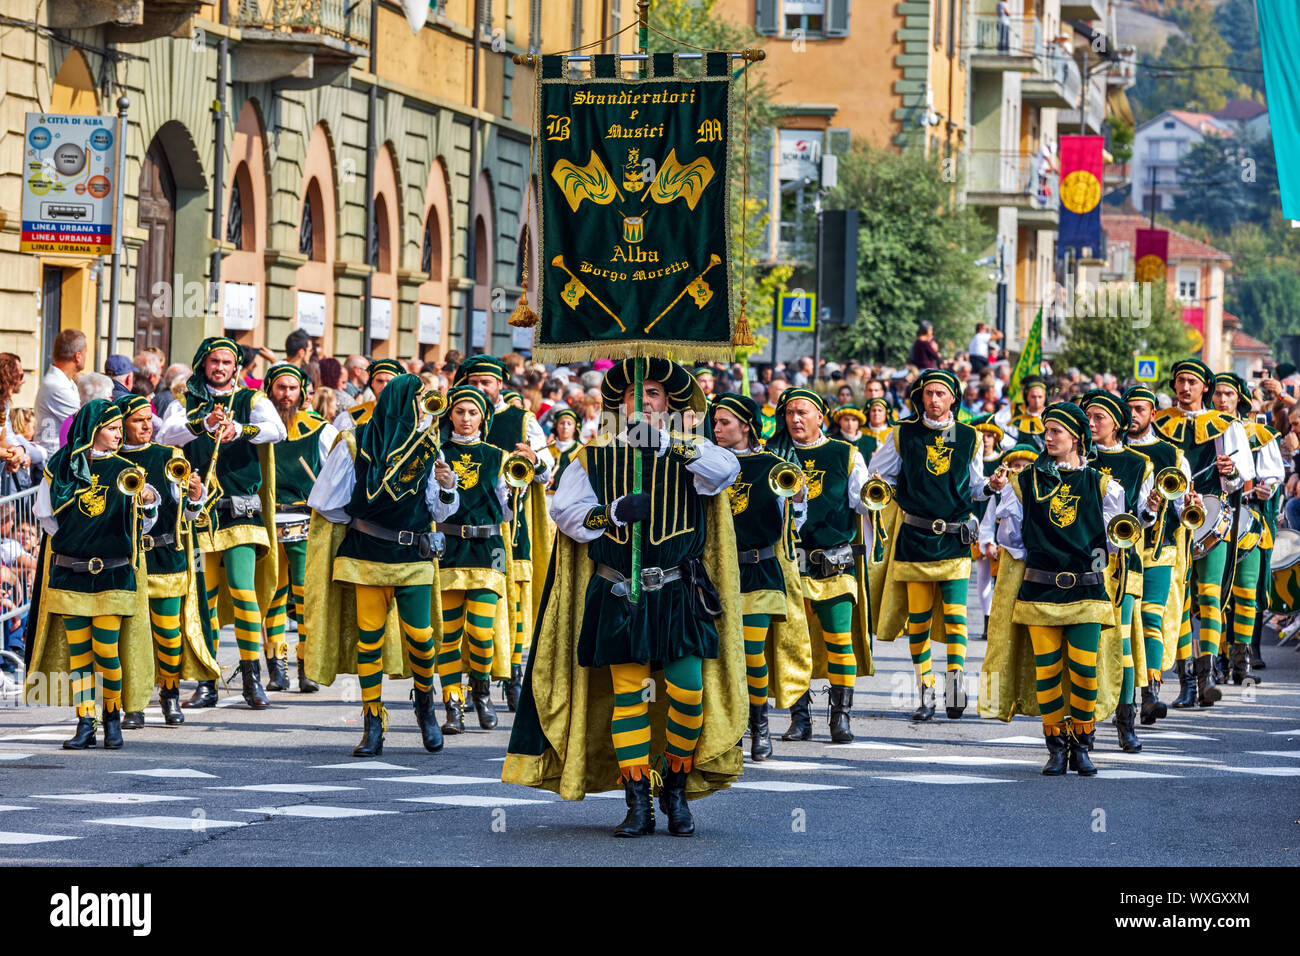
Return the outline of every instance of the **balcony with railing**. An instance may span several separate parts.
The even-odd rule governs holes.
[[[1036,156],[1013,151],[973,150],[970,155],[970,165],[967,178],[967,199],[971,204],[992,207],[1015,206],[1018,211],[1018,221],[1027,226],[1051,227],[1057,224],[1059,212],[1058,176]]]
[[[277,86],[300,89],[326,85],[343,74],[359,58],[367,54],[370,43],[369,5],[356,0],[239,0],[233,23],[241,28],[242,42],[232,50],[232,67],[235,80],[245,82],[277,81]]]
[[[1068,53],[1054,44],[1047,44],[1037,73],[1025,76],[1022,80],[1022,98],[1044,107],[1066,109],[1077,105],[1080,99],[1081,81],[1078,64]]]
[[[1107,18],[1108,0],[1060,0],[1060,15],[1063,20],[1102,21]]]
[[[1106,114],[1106,104],[1107,86],[1104,67],[1091,75],[1088,85],[1087,100],[1087,109],[1082,132],[1100,133]],[[1058,129],[1061,134],[1076,134],[1081,132],[1081,120],[1079,106],[1079,94],[1077,90],[1072,109],[1058,111]]]
[[[1001,17],[994,15],[982,15],[975,18],[975,45],[970,65],[975,70],[1031,72],[1036,68],[1036,58],[1041,55],[1043,42],[1041,24],[1036,17]]]
[[[206,0],[137,0],[133,3],[120,0],[51,0],[48,4],[48,26],[55,29],[82,28],[105,25],[104,38],[107,42],[122,44],[140,43],[173,33],[200,10]]]

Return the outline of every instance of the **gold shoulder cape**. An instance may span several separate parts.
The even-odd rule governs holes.
[[[587,586],[594,568],[585,545],[557,533],[533,647],[502,776],[502,781],[552,791],[569,800],[622,787],[611,734],[614,701],[609,667],[581,668],[576,661],[577,640],[581,629]],[[694,799],[728,787],[743,771],[742,751],[738,745],[748,725],[748,703],[739,594],[739,568],[728,498],[720,493],[709,501],[709,542],[702,559],[723,603],[723,615],[715,622],[719,635],[719,658],[703,661],[704,716],[694,764],[687,781],[687,798]],[[651,754],[662,753],[668,698],[661,695],[650,703],[652,733]],[[569,467],[586,466],[580,456]]]
[[[358,637],[355,585],[333,580],[334,559],[346,533],[347,525],[332,523],[313,510],[309,530],[305,574],[305,580],[311,584],[305,591],[304,624],[308,635],[305,668],[308,678],[324,685],[331,685],[338,673],[355,674]],[[381,662],[383,673],[392,678],[406,678],[412,676],[394,600],[390,606],[385,628]],[[430,589],[430,617],[436,649],[442,634],[441,593],[436,583]],[[356,446],[353,431],[340,431],[338,441],[345,441],[351,455],[355,458]]]

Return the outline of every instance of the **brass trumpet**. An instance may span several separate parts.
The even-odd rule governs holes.
[[[426,414],[432,415],[435,419],[441,416],[447,409],[447,399],[445,394],[439,390],[434,389],[424,393],[420,398],[421,407]]]
[[[804,476],[802,470],[789,462],[781,462],[772,468],[768,477],[769,486],[772,492],[779,497],[784,498],[793,497],[804,483]]]
[[[1172,501],[1183,496],[1188,491],[1188,483],[1186,477],[1179,468],[1169,467],[1159,471],[1155,477],[1155,485],[1160,495],[1168,501]]]
[[[864,485],[860,494],[862,502],[867,509],[873,511],[883,511],[894,497],[893,487],[882,478],[872,477]]]
[[[146,474],[142,467],[133,466],[123,470],[119,475],[117,481],[117,491],[129,497],[135,497],[143,490],[146,482]]]
[[[164,466],[164,471],[168,479],[178,485],[187,485],[191,472],[191,466],[185,458],[170,458]]]
[[[1180,517],[1180,523],[1190,530],[1194,531],[1200,528],[1204,523],[1206,519],[1206,514],[1204,508],[1198,505],[1186,505],[1183,510]]]
[[[1129,513],[1121,513],[1112,518],[1108,523],[1106,529],[1107,538],[1113,546],[1119,549],[1128,549],[1134,547],[1141,538],[1141,527],[1136,517]]]
[[[533,480],[535,473],[534,465],[524,454],[516,452],[509,455],[505,460],[503,470],[506,483],[510,487],[518,489],[526,488]]]

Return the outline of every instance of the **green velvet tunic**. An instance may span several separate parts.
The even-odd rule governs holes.
[[[769,486],[768,477],[771,469],[784,460],[769,452],[737,452],[741,472],[727,490],[734,522],[737,550],[741,552],[783,546],[782,538],[786,526],[784,500],[775,495]],[[753,564],[740,564],[741,593],[760,591],[784,591],[785,584],[778,559],[774,556]]]
[[[1146,455],[1134,449],[1125,447],[1113,451],[1097,450],[1090,465],[1102,474],[1113,478],[1122,485],[1125,495],[1125,512],[1137,516],[1142,505],[1140,494],[1147,470],[1152,463]],[[1139,548],[1135,547],[1128,552],[1128,566],[1130,573],[1142,573],[1142,556]]]
[[[219,498],[256,495],[261,488],[263,478],[257,445],[242,438],[222,445],[214,478]],[[199,403],[194,396],[186,394],[188,427],[196,436],[185,445],[183,450],[193,469],[202,476],[206,476],[216,443],[204,426],[204,417],[213,410],[210,402]],[[251,410],[255,400],[268,400],[261,391],[239,387],[227,395],[215,397],[217,402],[231,409],[232,417],[237,425],[246,426],[250,421]],[[263,526],[263,517],[258,514],[235,517],[229,512],[217,508],[209,501],[210,528],[214,532],[243,525]]]
[[[54,513],[59,527],[49,542],[52,553],[79,560],[127,558],[130,563],[96,573],[79,572],[50,563],[48,585],[49,589],[90,594],[112,591],[134,591],[136,587],[134,564],[137,545],[136,511],[133,500],[117,491],[117,479],[124,470],[135,466],[132,462],[115,454],[102,457],[90,457],[91,485],[64,504]]]
[[[1194,479],[1193,489],[1203,495],[1222,495],[1221,477],[1213,465],[1217,456],[1217,442],[1212,438],[1198,444],[1194,417],[1175,412],[1157,421],[1157,426],[1166,439],[1183,451]]]
[[[433,519],[424,498],[429,475],[437,461],[436,449],[427,432],[425,438],[411,454],[401,477],[410,491],[398,499],[394,499],[386,486],[381,488],[372,501],[368,500],[365,483],[359,474],[352,496],[345,510],[351,518],[371,522],[392,531],[409,531],[419,534],[432,532]],[[416,546],[379,540],[349,527],[337,552],[337,557],[387,564],[409,564],[420,560]],[[370,426],[364,425],[357,429],[357,444],[361,446],[362,430]]]
[[[529,412],[510,404],[493,412],[491,426],[485,440],[508,455],[515,452],[518,443],[527,443],[526,423]],[[512,490],[512,497],[518,515],[512,530],[512,557],[518,561],[529,561],[531,556],[531,538],[526,505],[518,491]],[[535,492],[531,484],[523,491],[527,494]],[[535,493],[544,493],[539,490]]]
[[[174,540],[170,545],[157,545],[146,552],[146,564],[149,575],[175,574],[186,571],[186,557],[180,504],[173,499],[172,490],[173,484],[166,474],[165,466],[177,450],[169,445],[150,443],[136,449],[123,449],[118,454],[123,458],[145,469],[147,482],[157,491],[159,499],[157,519],[151,530],[151,537],[156,538],[172,533]]]
[[[897,505],[905,513],[929,521],[939,518],[951,523],[968,520],[973,514],[969,468],[974,452],[983,445],[980,433],[970,426],[956,422],[944,428],[932,428],[919,419],[901,422],[896,428],[895,441],[902,464],[895,485]],[[895,560],[905,562],[934,562],[970,556],[970,546],[955,534],[936,534],[928,529],[904,524],[900,521],[894,554]]]
[[[837,439],[826,439],[820,443],[806,447],[795,446],[794,454],[804,472],[808,490],[806,518],[798,536],[806,551],[837,548],[854,542],[857,528],[857,515],[848,504],[848,480],[852,459],[853,445]],[[853,573],[851,567],[847,573],[850,577]]]
[[[1175,546],[1179,524],[1177,510],[1169,503],[1165,503],[1161,509],[1162,513],[1153,527],[1143,531],[1143,551],[1156,556],[1166,548]],[[1178,464],[1179,450],[1171,443],[1161,438],[1152,443],[1133,446],[1133,450],[1140,452],[1150,460],[1153,468],[1153,477],[1167,468],[1177,468]]]
[[[287,439],[274,444],[276,480],[276,506],[304,506],[315,482],[315,477],[320,475],[323,463],[320,452],[320,430],[326,423],[325,419],[313,412],[298,412],[289,426]]]
[[[506,456],[501,449],[485,442],[459,442],[449,439],[442,446],[443,456],[458,478],[459,509],[445,521],[450,524],[471,525],[498,525],[506,520],[495,488]],[[504,543],[498,534],[485,539],[463,539],[447,535],[445,556],[439,561],[443,571],[455,568],[485,568],[504,572],[505,568],[502,558]]]
[[[644,590],[637,605],[612,593],[613,583],[593,573],[588,584],[583,622],[577,648],[578,664],[588,667],[637,662],[668,662],[692,655],[714,660],[718,653],[718,634],[713,622],[695,616],[684,581],[671,581],[658,590]],[[694,476],[680,457],[670,453],[658,456],[655,448],[633,449],[623,442],[586,445],[584,457],[589,481],[601,503],[611,507],[616,499],[632,492],[634,455],[641,455],[644,493],[650,495],[650,514],[642,524],[641,544],[642,568],[672,568],[702,555],[708,535],[707,503],[694,488]],[[603,535],[588,544],[588,557],[627,576],[631,571],[631,526],[618,527],[609,522]]]
[[[1032,465],[1013,478],[1018,482],[1023,515],[1022,530],[1026,568],[1054,572],[1086,573],[1096,570],[1097,555],[1104,557],[1108,554],[1102,507],[1102,474],[1091,468],[1060,472],[1061,483],[1054,491],[1048,492],[1046,481]],[[1063,605],[1086,600],[1109,601],[1104,583],[1064,589],[1050,583],[1041,584],[1024,581],[1020,588],[1017,601]]]

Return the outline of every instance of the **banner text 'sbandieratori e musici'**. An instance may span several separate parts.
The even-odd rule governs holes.
[[[551,362],[671,354],[680,360],[725,360],[731,358],[735,298],[730,287],[730,179],[728,142],[731,80],[729,55],[706,54],[704,77],[678,78],[672,54],[655,54],[647,79],[620,78],[614,56],[595,56],[592,75],[571,79],[563,56],[543,56],[538,108],[541,228],[538,329],[534,356]]]

